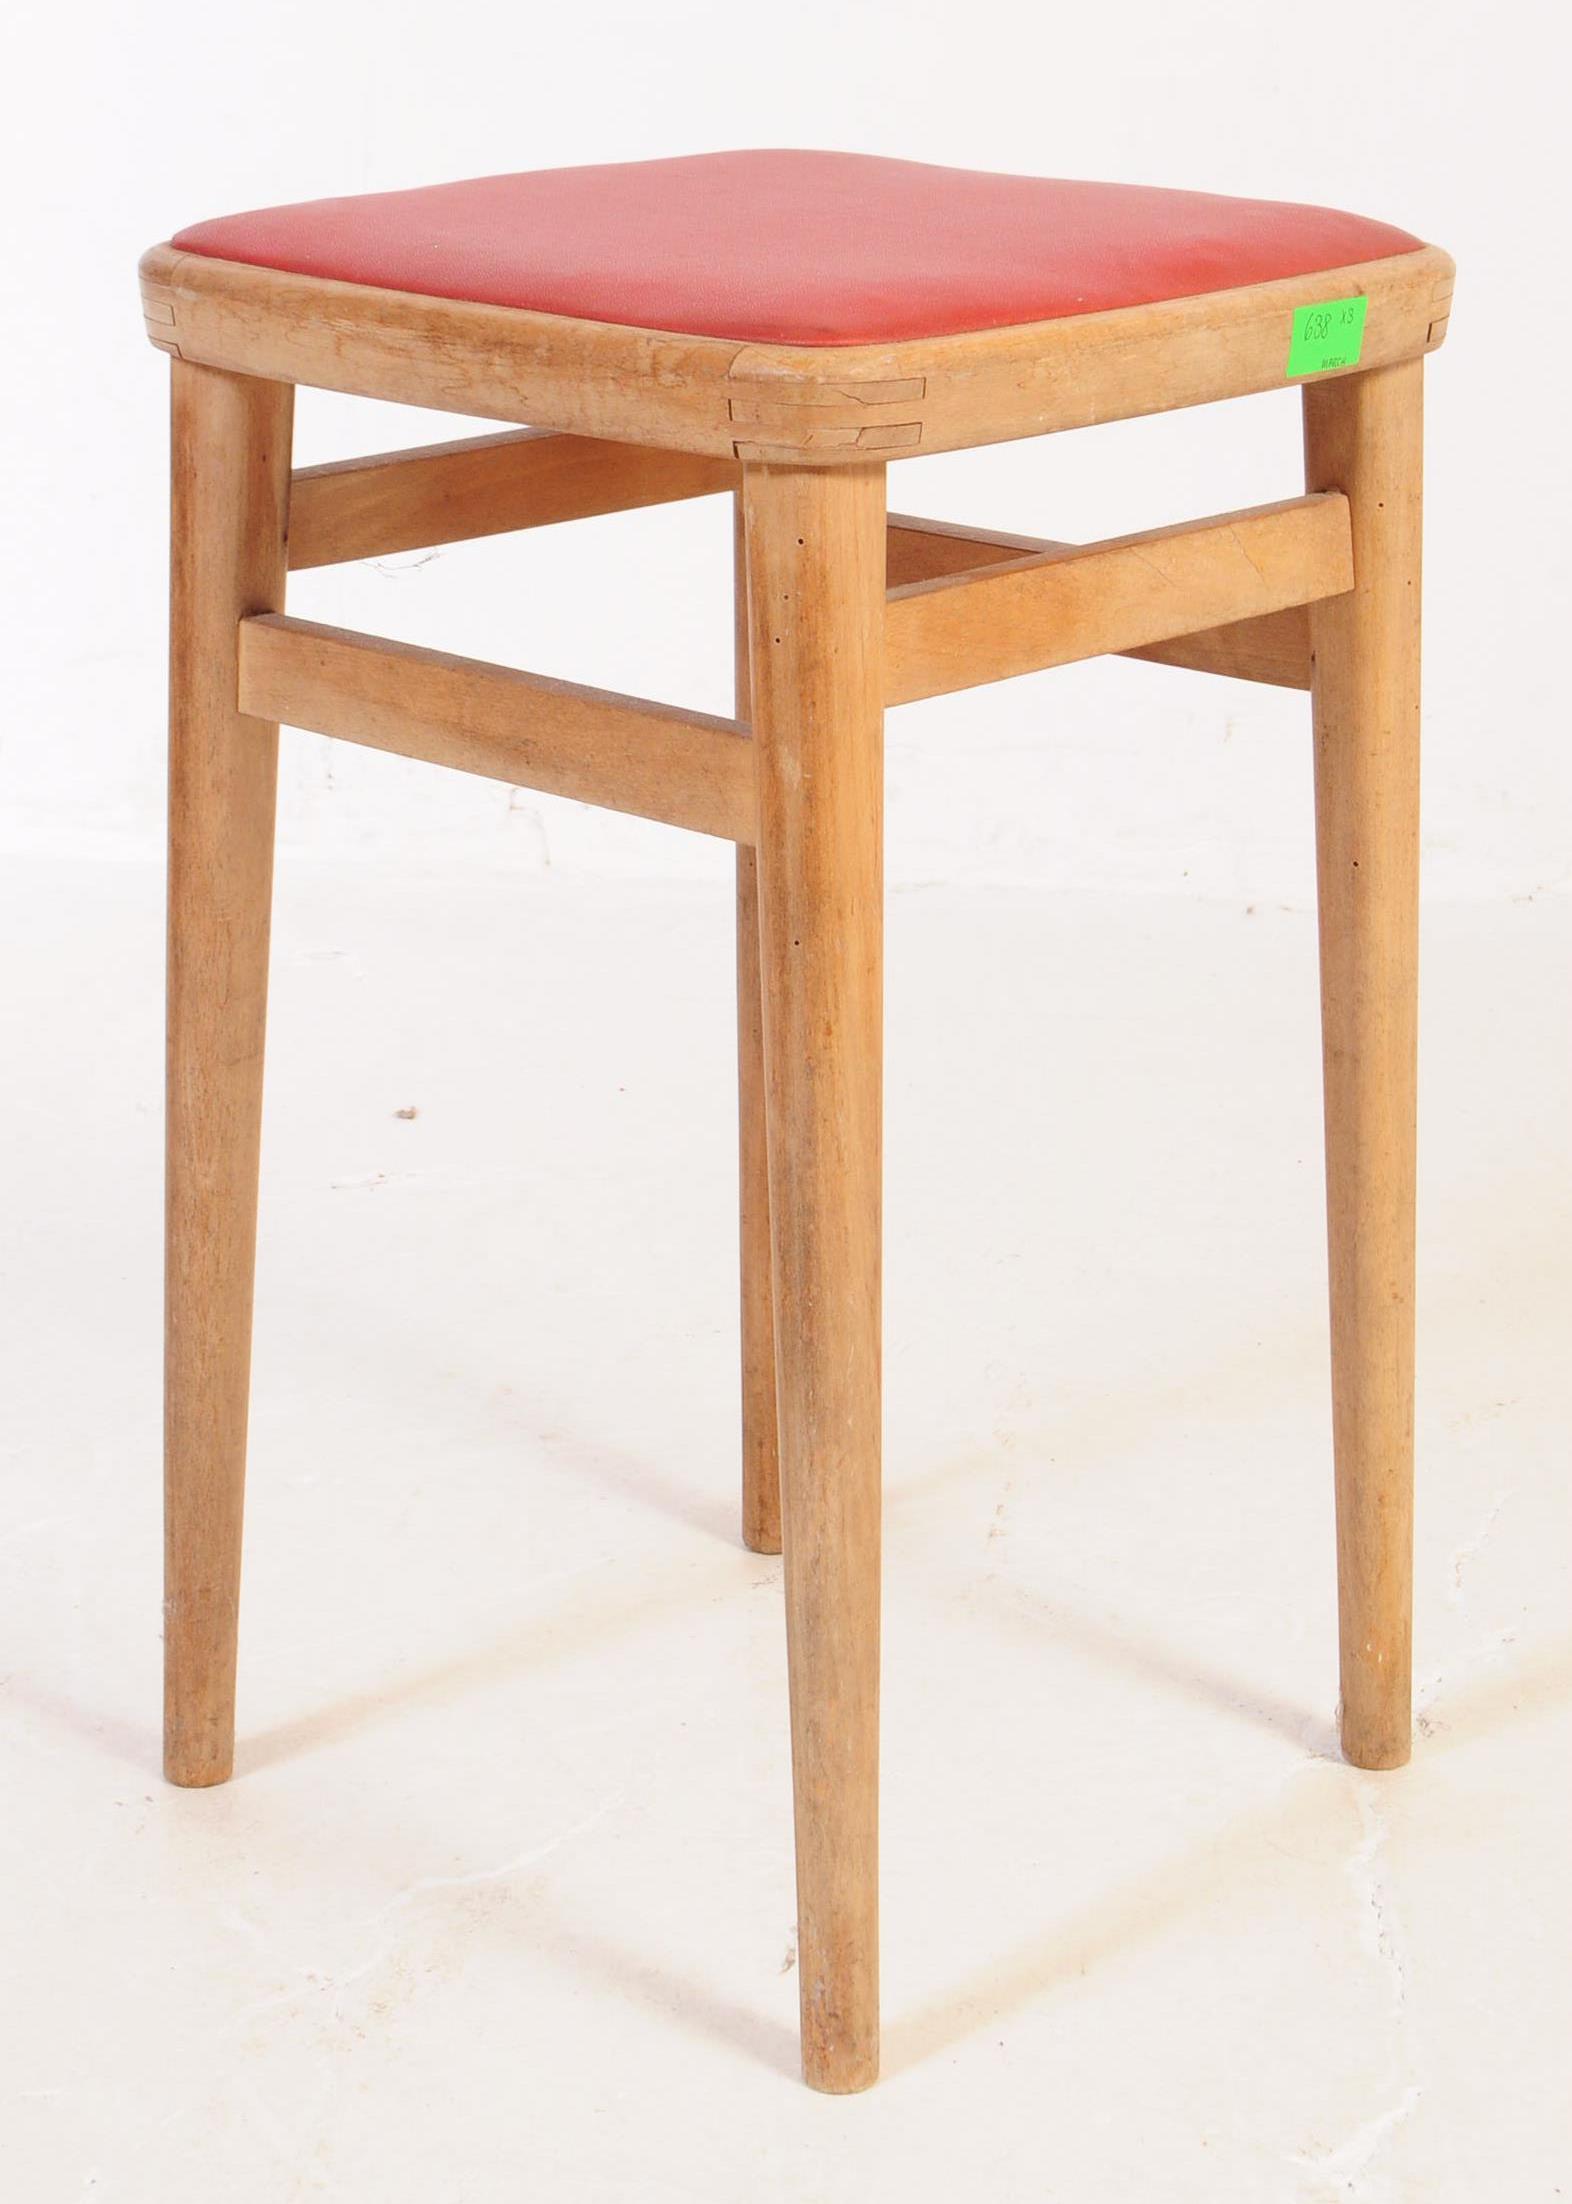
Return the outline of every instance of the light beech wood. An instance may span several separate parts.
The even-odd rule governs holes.
[[[167,1770],[177,1783],[217,1783],[230,1773],[277,722],[731,838],[736,843],[743,1537],[758,1552],[784,1549],[804,2074],[817,2089],[859,2090],[878,2073],[878,1766],[881,1381],[882,725],[885,707],[1107,652],[1313,690],[1344,1751],[1362,1767],[1396,1767],[1409,1747],[1421,360],[1446,334],[1454,270],[1438,249],[1123,311],[888,345],[797,347],[703,338],[392,292],[184,255],[161,246],[141,264],[148,336],[174,360],[167,1399]],[[736,718],[728,721],[282,616],[285,572],[722,491],[736,489]],[[885,514],[886,461],[1110,421],[1282,386],[1295,308],[1355,293],[1369,297],[1362,361],[1305,387],[1307,495],[1281,504],[1081,547]],[[289,473],[296,382],[532,427]]]
[[[1308,611],[1299,606],[1125,651],[1121,655],[1234,678],[1302,689],[1310,686]],[[889,516],[886,580],[892,588],[1016,561],[1024,556],[1068,552],[1082,546],[900,515]]]
[[[331,463],[294,472],[291,494],[289,564],[292,571],[397,554],[433,546],[734,490],[741,476],[737,462],[528,429]],[[1308,621],[1303,607],[1124,653],[1198,670],[1303,688],[1309,687]],[[892,587],[1084,546],[892,514],[889,525],[886,581]]]
[[[575,433],[732,457],[830,465],[865,463],[870,455],[939,451],[1046,433],[1282,386],[1295,308],[1330,297],[1369,296],[1362,363],[1368,368],[1419,355],[1443,341],[1454,265],[1435,247],[1300,277],[1108,312],[884,345],[795,347],[684,335],[416,295],[231,263],[162,246],[145,255],[140,273],[150,339],[176,356],[277,379]]]
[[[1311,619],[1342,1699],[1342,1741],[1347,1758],[1366,1768],[1396,1768],[1410,1757],[1411,1664],[1422,451],[1422,364],[1409,362],[1305,390],[1307,481],[1315,490],[1339,490],[1349,499],[1357,580],[1352,592],[1313,606]]]
[[[886,627],[886,703],[903,703],[1304,604],[1349,588],[1353,580],[1347,504],[1335,494],[1311,496],[1066,551],[1041,552],[989,567],[904,585],[889,592]]]
[[[771,1555],[781,1551],[781,1518],[759,932],[757,864],[754,848],[739,843],[736,853],[736,968],[739,1112],[739,1201],[742,1477],[742,1525],[744,1541],[752,1551]],[[733,533],[735,694],[738,722],[751,723],[746,545],[741,490],[734,496]]]
[[[243,622],[239,653],[239,693],[244,710],[361,744],[745,843],[754,839],[755,805],[752,745],[733,722],[409,645],[290,618],[262,618]]]
[[[175,362],[172,387],[171,577],[166,1230],[165,1539],[165,1770],[172,1783],[195,1786],[224,1782],[232,1770],[237,1638],[278,727],[236,711],[236,623],[283,604],[293,394],[287,387]]]
[[[871,2084],[879,2066],[877,1893],[881,1355],[882,775],[881,625],[884,602],[884,468],[874,465],[829,471],[750,466],[744,479],[754,741],[758,760],[758,868],[781,1483],[797,1847],[799,1978],[804,2074],[817,2089],[848,2092]]]
[[[741,470],[731,461],[527,429],[298,469],[292,481],[289,554],[291,571],[375,557],[736,489]],[[1124,653],[1188,668],[1302,688],[1309,687],[1308,620],[1303,606]],[[1020,559],[1088,547],[893,514],[888,527],[887,583],[896,587]]]
[[[739,474],[734,461],[526,429],[311,467],[294,473],[291,494],[289,564],[292,570],[383,556],[542,525],[699,497],[734,488]]]

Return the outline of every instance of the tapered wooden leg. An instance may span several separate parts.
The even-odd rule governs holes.
[[[738,1051],[742,1458],[742,1523],[744,1543],[755,1552],[774,1554],[782,1551],[762,1022],[756,852],[741,843],[736,848],[736,965]],[[746,557],[741,492],[734,496],[735,716],[744,724],[751,718]]]
[[[293,393],[289,387],[177,362],[173,369],[167,1081],[165,1770],[171,1782],[201,1786],[224,1781],[232,1771],[236,1645],[278,728],[237,713],[236,626],[244,614],[282,609]]]
[[[1341,490],[1350,498],[1356,587],[1311,607],[1343,1742],[1348,1759],[1372,1770],[1401,1766],[1410,1753],[1422,423],[1422,364],[1418,360],[1307,387],[1304,394],[1308,487]]]
[[[748,468],[745,479],[753,712],[759,781],[758,874],[780,1458],[797,1852],[798,1952],[804,2073],[816,2088],[850,2092],[874,2081],[878,2063],[877,1838],[880,1517],[882,893],[882,713],[885,538],[883,466]]]

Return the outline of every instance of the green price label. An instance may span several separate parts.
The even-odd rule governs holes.
[[[1294,311],[1286,374],[1289,379],[1357,365],[1360,357],[1368,307],[1368,297],[1360,296],[1303,306]]]

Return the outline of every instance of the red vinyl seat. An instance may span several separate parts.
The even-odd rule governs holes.
[[[172,240],[184,252],[340,282],[682,334],[806,346],[851,345],[950,335],[1131,307],[1347,267],[1419,249],[1421,240],[1386,224],[1326,208],[1165,189],[983,173],[860,155],[778,149],[530,172],[268,209],[202,222]]]

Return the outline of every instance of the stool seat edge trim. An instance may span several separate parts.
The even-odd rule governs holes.
[[[211,259],[161,245],[139,266],[149,341],[177,358],[242,374],[607,439],[764,463],[836,466],[1003,441],[1284,387],[1293,311],[1336,294],[1370,298],[1362,359],[1317,381],[1417,357],[1444,341],[1455,269],[1449,255],[1429,245],[1384,260],[1151,305],[945,337],[857,347],[762,346],[393,292]]]

